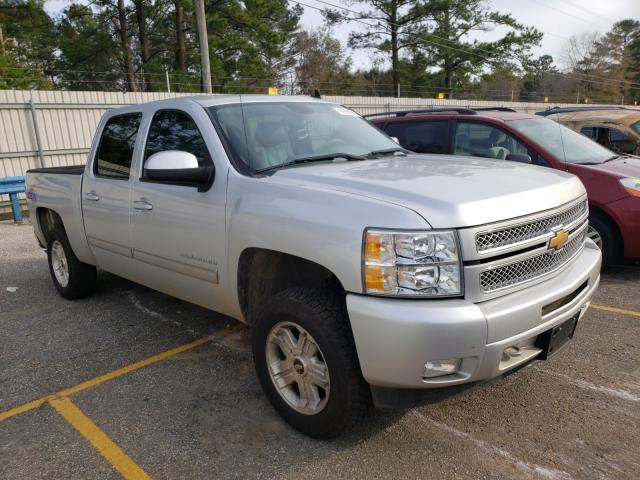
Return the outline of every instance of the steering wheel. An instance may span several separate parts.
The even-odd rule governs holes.
[[[492,147],[490,150],[495,159],[505,160],[507,156],[510,152],[509,150],[503,147]]]

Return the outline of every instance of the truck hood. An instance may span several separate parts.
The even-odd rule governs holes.
[[[584,187],[578,178],[570,174],[556,170],[513,162],[452,156],[411,154],[405,157],[388,157],[374,160],[304,164],[297,167],[278,170],[270,177],[271,181],[307,188],[341,191],[403,206],[413,210],[423,217],[433,228],[459,228],[485,224],[535,213],[562,205],[585,194]]]

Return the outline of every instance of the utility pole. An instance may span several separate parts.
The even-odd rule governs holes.
[[[201,88],[203,93],[212,93],[212,87],[210,65],[209,58],[208,39],[205,10],[204,4],[204,0],[194,0],[197,25],[198,29],[201,63]]]
[[[0,50],[2,54],[5,54],[4,41],[2,27],[0,24]]]

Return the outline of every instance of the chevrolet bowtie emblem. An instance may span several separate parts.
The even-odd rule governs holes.
[[[569,233],[564,230],[560,230],[555,232],[554,231],[554,236],[549,240],[548,245],[548,249],[551,250],[557,251],[564,247],[567,242],[569,237]]]

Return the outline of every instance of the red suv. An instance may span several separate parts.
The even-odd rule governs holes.
[[[604,266],[623,256],[634,259],[640,258],[640,158],[614,153],[588,138],[553,121],[539,116],[522,114],[506,108],[484,109],[451,108],[407,111],[368,115],[369,121],[397,140],[404,147],[415,152],[474,157],[469,161],[478,161],[482,158],[519,161],[570,172],[578,176],[586,187],[590,206],[590,236],[602,249]]]

